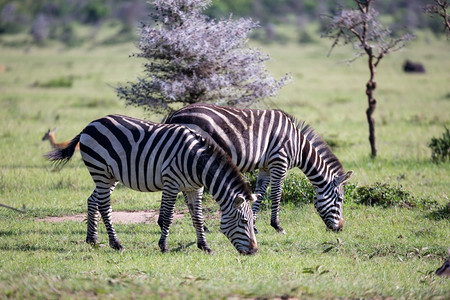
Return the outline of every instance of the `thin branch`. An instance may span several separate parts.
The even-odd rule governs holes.
[[[26,208],[24,204],[23,206],[23,210],[17,209],[13,207],[3,204],[0,203],[0,206],[3,207],[16,211],[22,213],[26,213]]]
[[[442,0],[435,0],[433,1],[437,4],[431,5],[432,4],[426,6],[425,12],[429,14],[430,15],[436,14],[437,15],[443,19],[444,29],[447,33],[448,34],[450,34],[450,16],[447,12],[448,6],[448,0],[440,1]]]

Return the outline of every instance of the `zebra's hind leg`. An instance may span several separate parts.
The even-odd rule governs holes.
[[[114,227],[112,223],[111,216],[112,210],[110,196],[114,189],[118,181],[112,180],[107,183],[103,182],[96,182],[97,184],[96,188],[94,191],[93,195],[95,195],[98,208],[99,211],[106,228],[108,234],[110,247],[116,250],[122,250],[123,248],[117,237]]]
[[[158,244],[160,248],[163,253],[168,251],[167,243],[167,239],[169,232],[170,226],[173,220],[174,211],[174,207],[178,190],[177,188],[171,188],[164,186],[161,203],[160,214],[158,218],[158,224],[161,229],[161,236]]]
[[[90,245],[94,246],[98,245],[98,218],[99,214],[97,202],[95,195],[95,192],[93,192],[87,201],[88,208],[87,223],[87,232],[86,243],[90,244]]]
[[[197,244],[198,248],[208,253],[212,254],[213,251],[209,248],[205,237],[204,224],[204,218],[202,212],[202,205],[203,187],[195,191],[184,192],[184,194],[190,211],[193,224],[196,230],[197,238]]]
[[[254,220],[254,224],[256,224],[257,214],[259,210],[260,204],[261,204],[267,189],[270,179],[270,175],[267,171],[260,169],[258,175],[257,181],[256,184],[255,193],[257,196],[257,200],[253,203],[252,208],[253,216]],[[258,233],[258,231],[254,225],[254,229],[255,233]]]

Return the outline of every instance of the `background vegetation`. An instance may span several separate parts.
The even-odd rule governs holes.
[[[58,127],[57,139],[62,141],[71,139],[92,120],[110,113],[120,113],[159,121],[163,116],[151,115],[132,107],[124,107],[113,87],[142,73],[141,61],[127,56],[136,50],[131,42],[111,43],[121,35],[123,24],[110,19],[98,25],[95,36],[91,26],[74,24],[73,29],[81,43],[74,48],[59,40],[49,40],[40,46],[29,40],[28,31],[0,36],[0,203],[19,208],[25,205],[27,212],[23,214],[0,207],[0,298],[99,298],[116,297],[143,298],[217,298],[292,297],[305,298],[362,297],[427,298],[448,299],[450,295],[448,279],[436,277],[433,273],[447,256],[450,233],[449,219],[450,167],[449,162],[433,162],[430,144],[433,137],[440,138],[449,126],[450,97],[449,78],[450,58],[449,43],[444,36],[436,36],[427,28],[416,31],[417,38],[403,50],[385,59],[379,69],[377,98],[380,104],[376,112],[379,154],[375,161],[368,156],[364,86],[366,79],[366,64],[361,60],[349,65],[339,62],[352,56],[348,49],[335,49],[331,57],[326,57],[331,43],[318,37],[318,22],[300,28],[290,23],[275,24],[274,29],[283,44],[257,39],[250,42],[270,55],[269,69],[277,78],[290,71],[293,82],[283,88],[276,99],[265,102],[311,124],[332,147],[346,169],[355,171],[348,189],[344,209],[345,227],[341,233],[328,232],[311,204],[295,205],[304,198],[283,202],[280,219],[288,235],[279,235],[269,226],[270,210],[262,210],[257,221],[259,252],[251,257],[239,256],[232,246],[218,230],[217,206],[210,199],[205,202],[205,215],[211,232],[207,238],[215,254],[209,257],[195,247],[195,233],[188,215],[174,222],[169,239],[169,253],[163,255],[158,250],[159,228],[157,224],[116,224],[116,230],[126,250],[120,253],[108,248],[106,231],[100,225],[100,240],[105,244],[94,249],[84,243],[86,231],[85,224],[80,222],[47,223],[39,220],[46,216],[59,216],[85,213],[87,198],[94,186],[78,154],[61,170],[54,169],[41,157],[50,147],[40,139],[49,128]],[[160,193],[137,193],[119,186],[113,194],[113,209],[133,211],[159,208]],[[385,199],[379,194],[388,193],[388,199],[415,199],[420,205],[364,203],[358,191],[372,199]],[[423,62],[427,74],[404,74],[401,66],[406,59]],[[297,194],[295,182],[302,182],[302,173],[295,169],[290,176],[299,177],[289,181],[285,193]],[[179,200],[176,211],[187,212],[184,203]],[[301,190],[308,196],[307,185]],[[385,16],[391,21],[396,16]]]

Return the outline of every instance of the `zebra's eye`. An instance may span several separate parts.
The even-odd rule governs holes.
[[[242,223],[247,224],[248,224],[248,219],[244,218],[242,219]]]

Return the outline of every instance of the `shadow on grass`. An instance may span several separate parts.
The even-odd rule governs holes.
[[[0,250],[3,251],[16,251],[23,252],[38,251],[55,252],[62,253],[66,253],[70,250],[66,247],[55,247],[43,246],[31,244],[23,244],[21,245],[0,245]]]
[[[434,210],[425,216],[428,218],[432,220],[438,221],[441,220],[449,220],[450,218],[450,202],[446,205],[441,207],[441,208]]]
[[[191,247],[191,246],[196,244],[195,242],[191,242],[187,244],[186,245],[181,243],[179,243],[179,247],[176,248],[172,250],[169,251],[172,252],[179,252],[188,248]]]

